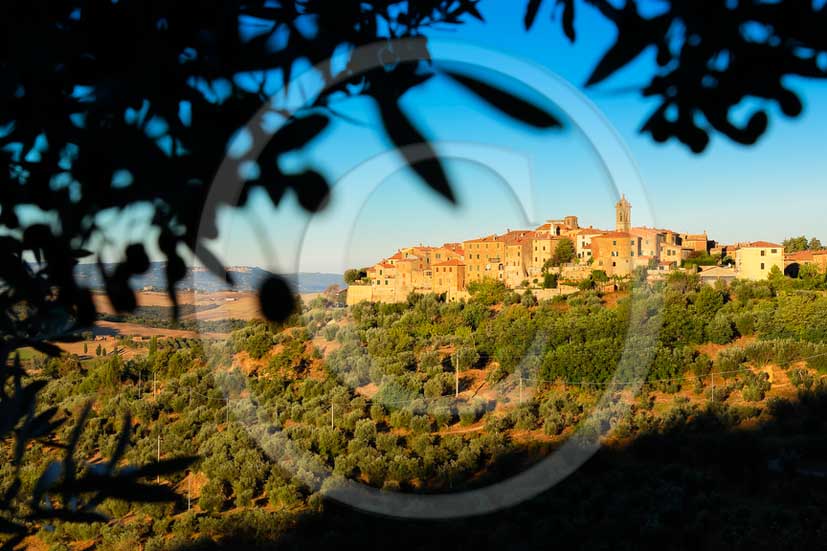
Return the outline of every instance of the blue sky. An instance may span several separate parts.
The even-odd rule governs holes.
[[[313,146],[287,160],[287,168],[317,167],[335,184],[329,208],[315,219],[307,238],[303,238],[309,219],[290,194],[277,209],[262,194],[255,196],[248,209],[221,212],[221,238],[210,245],[229,264],[255,264],[279,271],[338,271],[347,266],[366,265],[393,253],[397,247],[414,243],[437,244],[531,225],[544,219],[576,214],[584,226],[611,227],[614,221],[612,180],[589,141],[592,129],[567,124],[564,130],[539,132],[506,119],[446,79],[439,76],[404,96],[403,106],[414,121],[436,143],[478,144],[472,160],[450,159],[446,166],[459,196],[459,207],[452,208],[429,190],[408,170],[396,170],[391,159],[374,160],[389,150],[372,106],[364,99],[347,100],[336,108],[363,124],[337,120]],[[827,239],[827,226],[821,213],[827,168],[821,121],[827,120],[827,84],[810,81],[790,82],[803,96],[806,111],[799,119],[787,119],[771,106],[771,128],[756,146],[745,148],[715,136],[705,154],[695,156],[679,143],[657,144],[636,131],[654,106],[629,88],[644,83],[653,59],[651,51],[597,88],[586,90],[582,86],[600,56],[614,40],[614,30],[589,8],[579,11],[577,22],[578,41],[570,45],[549,15],[553,2],[546,2],[531,32],[522,30],[522,3],[488,1],[479,4],[486,23],[473,20],[458,29],[432,31],[434,57],[452,57],[451,43],[473,46],[555,74],[579,88],[617,131],[639,169],[650,211],[639,197],[633,197],[633,220],[690,232],[706,231],[717,241],[778,240],[801,233]],[[507,180],[519,178],[518,187],[530,182],[533,213],[526,217]],[[364,203],[350,200],[350,186],[377,185]],[[487,71],[494,56],[480,55],[478,71]],[[501,84],[534,98],[534,93],[507,80]],[[250,226],[251,217],[268,237],[264,243]],[[543,99],[566,121],[565,110]],[[498,156],[495,168],[481,166]],[[456,150],[462,146],[446,145],[440,151]]]

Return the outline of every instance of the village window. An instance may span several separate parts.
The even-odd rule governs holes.
[[[617,244],[616,240],[613,240],[612,243],[613,246],[616,246]]]
[[[765,256],[765,250],[762,249],[760,252],[760,256]]]
[[[771,249],[771,253],[774,254],[778,253],[777,252],[777,249]]]
[[[760,269],[763,270],[765,269],[765,264],[762,262],[760,265]]]

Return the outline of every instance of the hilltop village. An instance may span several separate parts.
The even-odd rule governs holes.
[[[445,243],[438,247],[421,245],[402,248],[392,255],[363,270],[349,284],[347,302],[352,305],[364,300],[379,302],[402,302],[412,292],[445,294],[447,300],[459,300],[468,296],[467,285],[486,279],[500,281],[509,288],[531,289],[540,298],[577,291],[576,284],[596,272],[602,272],[608,281],[626,278],[636,269],[645,269],[649,278],[658,278],[673,270],[688,269],[699,272],[702,281],[710,283],[720,280],[729,281],[735,279],[764,280],[774,268],[789,272],[801,263],[816,264],[822,272],[827,268],[827,251],[807,251],[806,257],[793,255],[786,257],[782,244],[759,241],[722,245],[709,238],[706,232],[698,234],[681,233],[674,230],[631,226],[631,203],[623,196],[615,205],[616,222],[613,230],[580,227],[577,216],[567,216],[559,220],[549,220],[533,230],[514,230],[460,242]]]

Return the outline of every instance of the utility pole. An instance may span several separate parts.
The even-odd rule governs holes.
[[[160,463],[161,457],[161,438],[160,433],[157,438],[157,462]],[[160,476],[159,473],[156,477],[156,484],[160,482]]]
[[[187,478],[188,482],[187,487],[187,511],[190,511],[191,507],[191,480],[192,474],[193,473],[189,472]]]
[[[458,353],[455,352],[454,356],[455,360],[455,398],[458,399],[459,389],[459,358]]]
[[[519,403],[522,404],[523,402],[523,380],[522,376],[520,376],[519,381]]]

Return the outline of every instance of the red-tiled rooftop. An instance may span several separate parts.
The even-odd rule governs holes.
[[[634,237],[630,233],[626,232],[622,232],[614,231],[616,232],[611,232],[600,235],[593,237],[593,239],[602,238],[629,238]]]
[[[435,266],[465,266],[465,264],[457,259],[451,259],[432,265]]]
[[[804,261],[805,260],[812,260],[815,253],[814,251],[806,250],[802,251],[799,251],[788,253],[785,257],[790,260]]]
[[[763,241],[757,241],[744,244],[743,245],[744,248],[748,247],[755,248],[768,248],[766,247],[775,248],[782,248],[782,245],[774,243]]]

